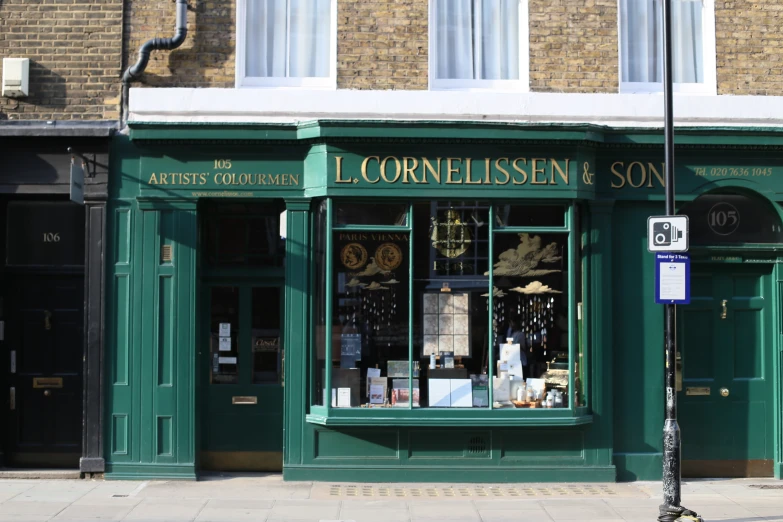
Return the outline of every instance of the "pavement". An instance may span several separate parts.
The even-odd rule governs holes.
[[[303,521],[312,522],[499,522],[504,521],[527,522],[593,521],[610,522],[652,522],[656,520],[661,497],[661,483],[641,482],[614,484],[565,483],[525,484],[370,484],[284,482],[279,474],[218,474],[207,476],[197,482],[163,481],[48,480],[0,479],[0,522],[134,521],[263,522]],[[683,505],[697,512],[707,521],[719,520],[736,522],[769,521],[783,522],[783,482],[770,479],[687,480],[682,487]]]

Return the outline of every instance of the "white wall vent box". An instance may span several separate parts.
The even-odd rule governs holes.
[[[2,89],[2,96],[9,97],[23,97],[28,96],[29,90],[29,58],[3,58]]]

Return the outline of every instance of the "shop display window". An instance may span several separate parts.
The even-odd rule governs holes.
[[[573,416],[576,407],[585,405],[583,334],[581,320],[583,240],[577,232],[576,206],[561,205],[536,206],[479,201],[440,200],[409,203],[368,204],[326,200],[315,215],[315,295],[316,337],[314,345],[316,396],[311,404],[321,407],[319,419],[358,410],[369,419],[396,411],[432,411],[437,416],[456,411],[488,412],[502,409],[505,416],[524,410],[560,410],[564,416]],[[368,411],[386,409],[388,413]]]

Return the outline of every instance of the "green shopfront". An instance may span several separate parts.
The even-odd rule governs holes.
[[[541,126],[421,122],[317,121],[294,125],[130,124],[130,134],[114,139],[107,257],[106,466],[108,478],[195,478],[207,471],[281,471],[288,480],[499,482],[654,480],[661,477],[663,402],[663,309],[654,303],[654,258],[646,249],[646,217],[663,213],[663,157],[660,133],[587,126]],[[678,131],[677,209],[691,218],[691,304],[678,307],[678,394],[683,441],[684,475],[781,477],[781,317],[783,233],[778,199],[783,200],[783,136],[771,131]]]

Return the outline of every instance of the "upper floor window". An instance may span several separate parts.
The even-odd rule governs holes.
[[[674,90],[680,92],[715,94],[716,87],[714,0],[671,0],[672,66]],[[654,92],[663,90],[663,27],[662,0],[620,0],[620,36],[621,92]]]
[[[430,86],[435,89],[502,88],[517,90],[528,90],[528,17],[526,0],[431,0],[430,33]]]
[[[334,34],[336,23],[336,0],[239,0],[237,10],[237,49],[236,80],[237,86],[272,86],[331,87],[335,86],[336,39]]]

